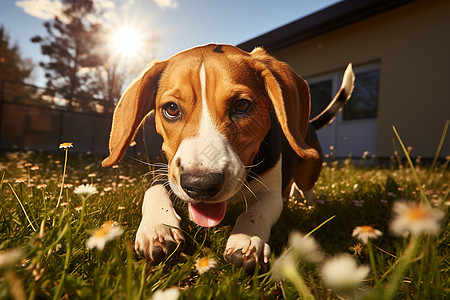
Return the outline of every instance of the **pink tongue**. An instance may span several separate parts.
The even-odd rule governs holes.
[[[211,227],[215,226],[220,223],[223,219],[225,215],[226,209],[226,202],[214,203],[207,203],[201,202],[196,204],[192,203],[189,204],[189,210],[191,219],[197,224],[203,227]]]

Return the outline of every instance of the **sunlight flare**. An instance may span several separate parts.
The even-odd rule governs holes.
[[[142,37],[138,30],[132,27],[128,26],[118,27],[112,34],[111,39],[111,50],[117,54],[123,56],[128,57],[136,55],[142,50],[143,44]]]

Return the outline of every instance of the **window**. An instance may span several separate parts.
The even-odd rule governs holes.
[[[356,76],[355,87],[352,96],[343,108],[343,121],[377,118],[378,103],[379,83],[380,71],[378,63],[353,68]],[[342,79],[342,72],[337,72],[315,77],[307,80],[310,87],[311,99],[311,118],[316,116],[325,109],[339,89]]]
[[[332,95],[332,80],[328,80],[324,81],[318,82],[309,85],[311,97],[315,101],[312,101],[311,108],[311,116],[314,117],[324,110],[328,105],[333,96]]]
[[[379,82],[379,68],[368,71],[355,73],[355,87],[351,98],[344,107],[343,120],[351,120],[373,118],[377,117],[378,100]]]

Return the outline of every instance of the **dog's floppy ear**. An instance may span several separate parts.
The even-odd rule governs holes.
[[[155,109],[155,101],[159,78],[167,65],[167,61],[154,60],[147,68],[127,89],[121,98],[114,112],[109,144],[110,155],[102,161],[102,166],[107,167],[116,164],[122,157],[130,143],[134,137],[141,123],[150,112]]]
[[[255,48],[251,53],[252,64],[257,73],[263,78],[266,90],[269,97],[272,102],[276,115],[282,130],[290,145],[297,154],[304,159],[315,159],[319,158],[318,152],[306,144],[304,140],[308,126],[310,111],[310,97],[309,88],[306,82],[285,63],[277,60],[268,54],[261,48]]]

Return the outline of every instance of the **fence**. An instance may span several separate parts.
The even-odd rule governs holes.
[[[108,148],[108,141],[114,104],[103,100],[95,99],[85,99],[77,98],[71,101],[58,96],[51,91],[31,85],[3,80],[1,84],[0,97],[0,149],[27,149],[49,151],[56,151],[60,142],[71,142],[75,145],[73,152],[79,152],[106,153]]]

